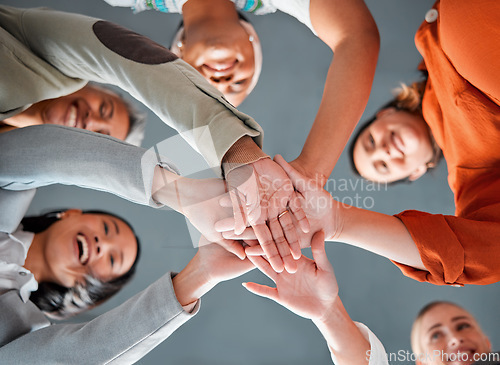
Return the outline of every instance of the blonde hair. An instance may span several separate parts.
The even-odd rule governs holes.
[[[398,109],[404,110],[411,113],[418,114],[422,114],[422,100],[426,83],[426,79],[425,81],[415,82],[409,86],[403,83],[400,84],[400,87],[394,89],[393,92],[395,98],[393,102],[394,106]]]

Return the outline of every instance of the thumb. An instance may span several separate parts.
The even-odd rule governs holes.
[[[304,192],[305,188],[304,183],[309,179],[301,174],[296,170],[287,162],[285,160],[281,155],[275,155],[274,160],[286,173],[290,179],[295,189],[300,192]]]
[[[327,257],[325,249],[325,242],[324,240],[325,236],[322,230],[315,233],[312,238],[311,245],[311,249],[313,256],[314,261],[315,261],[318,268],[323,271],[329,271],[327,272],[333,271],[333,268]]]
[[[250,292],[259,296],[271,299],[277,301],[277,292],[276,288],[272,288],[267,286],[251,282],[247,283],[242,283],[242,286]]]
[[[242,260],[245,259],[246,255],[244,247],[238,242],[233,240],[225,240],[225,239],[218,242],[217,243],[231,253],[235,255]]]
[[[233,231],[235,226],[235,222],[234,217],[229,217],[231,218],[226,218],[215,222],[214,228],[216,232],[222,232]]]

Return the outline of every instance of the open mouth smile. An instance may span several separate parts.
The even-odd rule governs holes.
[[[86,265],[88,263],[90,256],[90,249],[89,244],[86,238],[83,234],[79,233],[76,237],[77,244],[78,246],[79,260],[82,265]]]

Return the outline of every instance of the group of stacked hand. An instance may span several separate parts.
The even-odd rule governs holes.
[[[197,255],[194,260],[207,285],[211,287],[219,282],[236,277],[256,267],[276,283],[276,289],[254,283],[243,283],[244,287],[254,293],[274,300],[301,316],[320,321],[325,320],[336,301],[338,288],[333,269],[326,255],[324,246],[325,234],[328,239],[335,237],[339,221],[336,216],[338,203],[322,188],[323,182],[305,177],[278,155],[275,159],[265,158],[251,164],[238,167],[226,174],[226,180],[214,179],[198,180],[180,177],[160,168],[156,171],[152,197],[157,201],[168,205],[185,215],[203,235]],[[311,247],[314,260],[301,255],[301,248]]]

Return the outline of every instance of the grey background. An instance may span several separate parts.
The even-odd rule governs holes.
[[[257,272],[251,272],[240,278],[221,284],[203,298],[201,312],[142,360],[142,364],[325,364],[331,363],[330,355],[323,338],[311,322],[295,315],[271,301],[251,295],[239,284],[245,280],[269,284],[269,280]],[[256,17],[249,15],[262,41],[264,64],[260,81],[251,96],[240,106],[241,110],[253,116],[265,130],[265,152],[271,155],[280,153],[288,160],[295,158],[301,149],[320,103],[324,80],[331,58],[331,51],[302,24],[284,13]],[[440,287],[419,283],[403,276],[399,270],[387,260],[365,251],[337,243],[328,243],[327,248],[328,255],[335,268],[344,304],[353,319],[365,323],[375,332],[390,353],[410,350],[409,331],[416,312],[429,301],[440,299],[456,301],[475,314],[492,341],[494,350],[500,348],[497,308],[500,297],[499,284],[460,288]],[[133,223],[143,243],[143,254],[136,279],[115,298],[96,310],[81,316],[77,320],[87,320],[115,306],[139,291],[167,271],[180,271],[195,253],[184,218],[173,211],[158,211],[129,203],[111,195],[67,186],[54,186],[40,189],[30,209],[31,214],[52,208],[73,207],[111,210],[122,215]],[[376,77],[364,118],[368,118],[391,97],[390,90],[403,81],[409,82],[419,77],[415,69],[421,59],[412,40],[433,0],[367,0],[379,28],[382,42]],[[358,205],[391,215],[406,209],[416,209],[435,213],[454,214],[453,196],[446,182],[446,167],[444,163],[431,174],[412,184],[374,191],[359,181],[355,189],[341,189],[342,179],[356,185],[356,179],[351,172],[346,154],[342,154],[333,174],[338,188],[331,194],[348,203],[358,195]],[[149,11],[135,15],[127,8],[113,8],[99,0],[72,1],[64,0],[23,1],[1,0],[2,4],[25,7],[42,6],[85,14],[110,20],[148,36],[161,44],[168,45],[180,19],[179,15]],[[150,112],[144,147],[148,148],[175,133]],[[410,364],[406,361],[394,361],[393,364]]]

